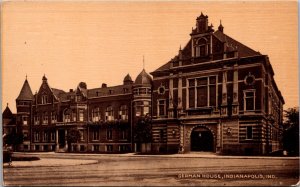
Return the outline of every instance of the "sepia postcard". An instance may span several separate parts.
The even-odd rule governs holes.
[[[286,186],[299,185],[299,147],[298,2],[294,1],[86,1],[75,0],[55,1],[16,1],[1,3],[2,141],[2,185],[7,186]]]

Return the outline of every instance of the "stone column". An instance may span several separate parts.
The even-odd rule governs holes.
[[[68,148],[67,135],[67,130],[65,128],[65,149],[67,152]]]
[[[173,118],[173,98],[174,100],[173,93],[173,78],[170,78],[169,81],[169,101],[168,116],[169,118]],[[174,73],[170,73],[170,76],[174,75],[172,74]]]
[[[56,129],[56,137],[55,135],[56,141],[56,151],[57,153],[59,149],[59,145],[58,138],[59,138],[58,135],[58,129]]]
[[[239,112],[238,107],[239,104],[238,99],[238,66],[236,63],[234,66],[233,81],[233,96],[232,111],[232,115],[238,115],[238,110]]]
[[[223,76],[222,81],[222,98],[221,111],[221,115],[223,116],[227,116],[227,73],[226,66],[224,66]]]
[[[178,108],[177,106],[178,113],[179,115],[182,111],[182,72],[179,72],[178,83]]]
[[[221,143],[222,139],[221,134],[221,126],[220,121],[217,125],[217,142],[216,146],[217,144],[216,151],[218,153],[222,152],[221,151]]]
[[[180,144],[179,153],[184,153],[184,128],[183,124],[180,124]]]

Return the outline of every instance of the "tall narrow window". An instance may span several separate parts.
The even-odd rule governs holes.
[[[39,125],[40,123],[40,118],[38,114],[34,116],[34,123],[35,125]]]
[[[158,106],[159,104],[158,109],[158,116],[162,117],[166,115],[166,102],[165,104],[166,100],[158,100]]]
[[[22,116],[22,124],[24,125],[28,125],[28,117],[26,116]]]
[[[244,93],[244,110],[247,111],[254,111],[255,109],[255,90],[245,90]]]
[[[56,112],[51,112],[51,122],[52,124],[57,122],[57,117]]]
[[[127,135],[126,130],[121,130],[120,133],[120,139],[122,140],[126,140],[127,139]]]
[[[150,102],[148,101],[143,101],[143,114],[144,116],[149,114],[150,112]]]
[[[45,142],[49,141],[48,140],[48,132],[45,131],[44,133],[43,140]]]
[[[208,46],[207,41],[205,38],[201,38],[199,39],[198,39],[195,45],[194,52],[195,52],[195,56],[198,57],[202,57],[207,55],[208,54],[208,50],[209,44]]]
[[[84,121],[84,110],[80,109],[79,112],[79,121],[82,121],[80,122]]]
[[[114,119],[114,114],[112,106],[108,106],[106,109],[106,111],[105,115],[106,121],[113,121]]]
[[[119,114],[119,119],[124,120],[128,120],[128,112],[127,105],[123,105],[120,107]]]
[[[101,117],[100,114],[100,110],[97,106],[97,108],[94,108],[92,111],[92,120],[93,122],[97,122],[100,121]]]
[[[83,141],[84,139],[84,131],[83,130],[79,130],[80,136],[80,140]]]
[[[197,107],[203,107],[208,105],[208,77],[204,77],[197,79]]]
[[[195,106],[195,81],[194,79],[190,79],[189,82],[189,90],[188,88],[189,94],[189,108],[194,108]]]
[[[69,111],[65,111],[64,116],[64,122],[70,122],[71,116]]]
[[[75,111],[73,111],[72,114],[72,121],[77,121],[77,115]]]
[[[43,115],[43,125],[47,125],[48,123],[48,112],[44,112]]]
[[[42,95],[42,101],[41,99],[42,103],[41,101],[42,104],[47,104],[48,102],[48,96],[46,95]]]
[[[247,130],[246,139],[253,139],[253,131],[252,126],[247,126]]]
[[[112,140],[112,130],[111,129],[107,129],[107,140]]]
[[[37,142],[40,140],[39,133],[40,132],[35,132],[34,135],[34,141]]]
[[[95,129],[93,132],[93,140],[99,140],[99,129]]]

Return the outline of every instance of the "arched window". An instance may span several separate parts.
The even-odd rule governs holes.
[[[63,114],[64,118],[64,122],[70,122],[71,118],[71,114],[70,116],[71,112],[71,110],[66,109],[64,112],[64,116]]]
[[[100,114],[100,110],[98,106],[96,109],[95,107],[92,111],[92,121],[94,122],[98,122],[101,118]]]
[[[114,120],[114,112],[112,106],[108,106],[106,109],[105,116],[106,121],[110,121]]]
[[[124,120],[128,120],[128,110],[127,105],[121,105],[119,112],[119,119]]]
[[[197,40],[196,43],[194,50],[195,50],[195,56],[198,57],[202,57],[207,55],[208,53],[208,44],[207,39],[203,38],[201,38]]]

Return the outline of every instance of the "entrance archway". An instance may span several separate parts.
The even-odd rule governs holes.
[[[191,133],[191,151],[198,151],[213,152],[214,150],[214,140],[212,132],[208,129],[204,127],[195,127]]]

